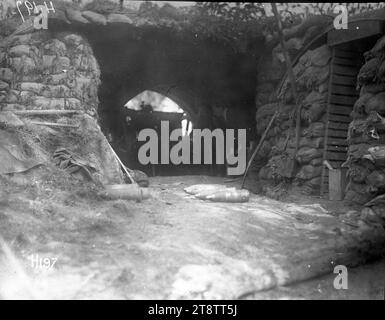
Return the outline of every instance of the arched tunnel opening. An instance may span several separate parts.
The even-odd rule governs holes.
[[[127,109],[124,105],[139,94],[147,90],[154,91],[174,101],[185,113],[196,129],[207,128],[213,130],[217,128],[247,129],[247,142],[255,138],[255,94],[258,53],[253,45],[248,52],[237,52],[231,47],[200,35],[186,32],[185,36],[175,36],[171,29],[148,26],[142,27],[135,27],[124,24],[116,24],[109,26],[65,24],[60,22],[51,26],[50,32],[67,32],[76,33],[84,37],[90,44],[101,70],[101,83],[98,89],[99,104],[98,117],[102,130],[109,139],[111,144],[127,167],[141,170],[151,175],[171,175],[198,174],[221,175],[226,172],[221,165],[187,165],[159,164],[157,168],[141,165],[137,158],[137,141],[133,141],[133,137],[127,123]],[[151,128],[151,121],[149,116],[147,127]]]

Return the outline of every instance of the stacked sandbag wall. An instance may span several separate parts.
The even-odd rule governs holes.
[[[61,124],[79,126],[75,128],[65,128],[35,125],[31,126],[41,136],[41,141],[46,141],[47,162],[56,148],[65,147],[83,157],[96,168],[102,182],[121,182],[121,173],[117,162],[109,149],[106,139],[102,133],[97,121],[98,95],[98,87],[100,83],[100,70],[92,49],[85,39],[76,34],[62,33],[53,35],[48,32],[36,32],[12,37],[6,44],[0,44],[0,111],[41,110],[53,109],[60,110],[78,110],[80,114],[73,116],[29,117],[22,116],[22,120],[28,125],[33,122],[53,122]]]
[[[353,120],[349,125],[348,138],[348,159],[345,165],[348,169],[349,182],[346,191],[345,199],[359,204],[363,204],[376,197],[385,193],[385,80],[385,37],[382,37],[375,45],[372,49],[364,54],[365,59],[365,63],[361,68],[357,78],[357,89],[360,90],[360,96],[354,106],[351,116]]]
[[[259,156],[266,158],[267,164],[259,171],[259,178],[263,180],[281,180],[285,178],[292,178],[288,158],[294,155],[297,163],[294,179],[295,184],[301,186],[306,193],[313,193],[319,190],[321,182],[323,147],[324,142],[326,110],[328,90],[328,84],[331,56],[331,49],[325,45],[316,49],[307,51],[299,60],[294,69],[297,87],[298,100],[301,105],[301,134],[298,152],[295,156],[295,103],[288,78],[286,78],[279,92],[276,102],[267,104],[259,108],[256,113],[257,129],[259,134],[263,133],[273,113],[278,110],[279,114],[267,136]]]

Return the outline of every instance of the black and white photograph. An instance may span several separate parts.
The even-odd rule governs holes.
[[[212,315],[220,318],[247,319],[243,307],[258,300],[385,300],[385,3],[294,3],[97,0],[0,0],[0,300],[103,300],[146,301],[139,311],[146,319],[209,319]]]

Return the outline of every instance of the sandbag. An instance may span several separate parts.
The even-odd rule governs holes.
[[[312,179],[311,179],[304,182],[303,186],[306,190],[310,194],[319,190],[321,185],[321,177],[317,177]]]
[[[368,144],[359,144],[355,145],[350,145],[348,149],[348,158],[351,160],[357,160],[362,159],[363,156],[369,154],[368,150],[371,146]]]
[[[296,178],[303,180],[308,180],[312,179],[321,175],[322,171],[322,166],[317,166],[317,167],[310,165],[304,165],[299,171],[296,176]]]
[[[309,164],[313,166],[318,166],[322,165],[323,161],[323,157],[317,157],[319,158],[315,158],[311,160]]]
[[[327,79],[329,75],[329,66],[327,65],[323,67],[317,67],[313,66],[306,68],[302,75],[301,75],[297,78],[297,82],[300,88],[301,87],[309,90],[316,87]]]
[[[327,93],[321,93],[316,91],[312,91],[307,95],[303,101],[303,105],[305,106],[307,105],[311,106],[315,103],[319,103],[326,102],[327,98]]]
[[[282,154],[275,156],[271,157],[267,165],[270,169],[271,171],[271,175],[274,180],[280,180],[283,178],[291,178],[292,169],[293,161],[287,153],[282,153]]]
[[[349,124],[348,131],[348,138],[347,136],[348,141],[355,137],[360,137],[367,134],[370,123],[365,119],[355,119]]]
[[[38,159],[30,155],[25,154],[23,146],[23,142],[18,139],[16,135],[6,131],[0,129],[0,174],[21,173],[29,170],[42,164]]]
[[[301,164],[305,164],[309,163],[312,159],[317,158],[322,156],[322,150],[320,149],[312,148],[308,147],[304,147],[300,149],[299,149],[296,156],[296,160]]]
[[[347,201],[357,204],[364,204],[369,201],[372,197],[370,194],[366,193],[359,193],[353,190],[348,190],[345,194],[344,200]]]
[[[361,68],[357,77],[357,81],[359,85],[367,84],[368,83],[374,82],[374,81],[376,77],[377,70],[380,66],[381,62],[380,58],[376,57],[374,57],[365,63]]]
[[[366,179],[367,176],[372,172],[374,167],[370,162],[367,161],[360,164],[354,163],[350,164],[349,167],[347,174],[348,176],[351,180],[352,181],[356,183],[364,183]]]
[[[272,180],[272,172],[270,167],[269,166],[265,166],[261,168],[258,174],[259,178],[263,180]]]
[[[360,91],[360,96],[361,96],[367,93],[376,94],[380,92],[385,91],[385,83],[372,83],[374,84],[369,84],[363,85]],[[384,65],[384,62],[383,63]]]
[[[373,160],[376,166],[385,166],[385,146],[381,145],[383,146],[377,146],[368,148],[368,152]]]
[[[368,115],[371,111],[375,111],[382,115],[385,114],[385,92],[381,92],[376,95],[369,100],[367,102],[365,106],[365,110]]]
[[[324,138],[322,137],[315,138],[301,137],[299,142],[299,146],[300,148],[305,147],[314,148],[316,149],[323,148],[324,140]],[[295,137],[294,137],[289,140],[288,146],[294,148],[296,144]]]
[[[324,103],[314,103],[308,108],[302,108],[301,113],[301,119],[305,121],[305,122],[309,124],[316,121],[320,120],[321,116],[325,113],[326,109],[326,104]]]
[[[366,93],[358,98],[358,99],[355,103],[353,108],[353,112],[357,115],[364,115],[365,113],[365,107],[368,101],[375,96],[374,94],[370,93]],[[352,117],[355,118],[355,116]]]
[[[375,171],[374,171],[366,177],[366,183],[371,186],[375,188],[376,190],[383,189],[385,188],[385,172],[381,170],[377,170]]]
[[[309,127],[303,130],[303,135],[310,138],[315,137],[324,137],[325,131],[325,124],[321,122],[314,122],[310,124]]]
[[[277,103],[269,103],[271,104],[267,104],[260,107],[258,109],[256,112],[256,119],[257,123],[261,120],[266,117],[271,117],[274,113],[279,107],[279,104]]]

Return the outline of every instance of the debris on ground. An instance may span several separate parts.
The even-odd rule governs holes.
[[[193,195],[197,198],[203,200],[208,200],[216,202],[234,202],[232,203],[241,202],[248,202],[250,194],[248,190],[240,190],[233,187],[227,187],[226,185],[212,184],[199,184],[184,188],[185,192]]]

